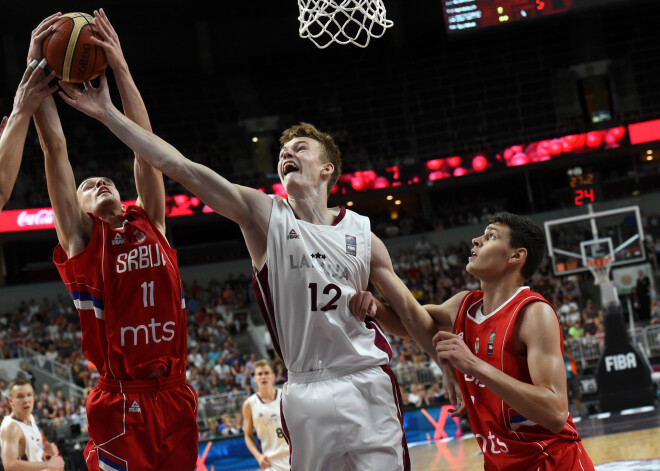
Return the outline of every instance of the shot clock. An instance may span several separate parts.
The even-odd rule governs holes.
[[[587,204],[593,203],[601,199],[600,183],[598,174],[590,170],[584,170],[580,167],[576,167],[567,171],[572,200],[575,206],[581,206]]]

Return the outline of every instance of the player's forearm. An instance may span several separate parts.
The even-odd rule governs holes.
[[[19,170],[24,148],[25,139],[29,125],[30,116],[23,113],[13,113],[10,118],[0,140],[0,209],[2,209],[10,197]]]
[[[561,431],[568,417],[568,407],[566,397],[558,392],[544,386],[531,384],[520,381],[495,368],[487,363],[479,360],[475,364],[471,375],[511,407],[526,418],[545,427],[554,433]]]
[[[46,462],[32,462],[24,461],[16,459],[17,460],[10,460],[7,464],[3,463],[5,471],[28,471],[50,469],[54,469],[46,464]]]
[[[403,324],[398,316],[389,306],[377,300],[375,300],[377,307],[375,318],[381,327],[387,332],[392,335],[407,339],[412,339],[412,337]]]
[[[261,453],[255,441],[253,434],[251,434],[245,433],[244,438],[245,436],[245,442],[248,449],[258,461],[260,456],[261,456]]]
[[[114,69],[116,82],[118,87],[125,115],[130,119],[148,131],[152,130],[146,106],[140,93],[131,75],[127,65]]]
[[[437,330],[437,328],[429,314],[424,310],[409,292],[405,293],[396,293],[387,300],[396,313],[400,320],[403,327],[408,333],[420,346],[427,354],[434,358],[436,354],[434,345],[432,339]]]
[[[41,145],[45,153],[56,153],[66,148],[66,141],[54,100],[52,97],[46,97],[42,102],[40,106],[35,113],[33,117]]]

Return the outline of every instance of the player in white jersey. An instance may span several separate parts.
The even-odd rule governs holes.
[[[0,441],[2,464],[6,471],[41,470],[63,470],[65,461],[58,454],[57,447],[51,443],[43,444],[41,433],[32,414],[34,403],[34,392],[30,381],[25,378],[17,378],[11,382],[8,388],[9,396],[9,403],[12,409],[12,413],[4,418],[0,426]],[[48,461],[44,461],[45,457],[49,457]]]
[[[290,446],[292,469],[308,471],[337,469],[391,471],[411,468],[404,434],[401,398],[394,374],[387,366],[392,352],[381,330],[373,320],[363,322],[352,315],[348,307],[351,297],[371,282],[395,311],[420,311],[420,316],[426,314],[394,271],[386,247],[370,230],[369,220],[343,208],[328,208],[328,196],[341,172],[340,152],[330,136],[305,123],[286,130],[281,137],[278,172],[289,198],[269,196],[257,190],[233,184],[207,167],[188,160],[167,142],[133,124],[111,103],[106,78],[102,75],[98,89],[88,82],[83,90],[61,81],[67,103],[100,121],[146,161],[187,188],[215,211],[239,224],[254,266],[254,286],[275,347],[289,371],[282,399],[282,424]],[[285,61],[284,69],[293,67],[291,61]]]
[[[260,360],[254,363],[254,379],[258,388],[257,393],[251,395],[244,403],[242,407],[244,435],[247,447],[254,456],[262,469],[269,471],[287,471],[291,469],[289,463],[289,448],[285,439],[282,427],[280,414],[281,402],[281,391],[274,387],[274,376],[272,368],[267,360]],[[255,429],[261,448],[261,452],[254,438]]]

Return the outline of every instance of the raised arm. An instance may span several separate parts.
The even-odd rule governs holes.
[[[46,64],[37,67],[38,61],[34,60],[26,69],[15,95],[13,108],[9,118],[3,117],[0,126],[0,212],[9,199],[19,170],[30,120],[32,116],[43,99],[57,90],[57,86],[49,87],[48,82],[54,78],[53,72],[47,76],[42,72]]]
[[[102,39],[92,38],[92,41],[103,49],[109,64],[114,73],[121,99],[125,115],[134,122],[148,131],[152,130],[147,110],[141,95],[133,79],[123,53],[118,36],[103,9],[94,12],[95,24]],[[139,154],[135,152],[134,173],[138,197],[137,204],[144,209],[164,235],[165,232],[165,191],[162,173],[147,162],[140,158]]]
[[[258,447],[254,438],[254,434],[255,432],[253,423],[251,407],[249,402],[247,399],[242,406],[244,439],[247,447],[259,464],[262,469],[267,469],[271,465],[270,460],[266,455],[262,454]]]
[[[216,212],[238,223],[241,228],[254,264],[259,269],[265,263],[266,241],[272,201],[270,197],[257,190],[233,184],[207,167],[187,159],[175,148],[157,136],[145,130],[127,118],[112,105],[108,91],[107,80],[102,73],[98,89],[87,81],[85,91],[63,81],[60,84],[65,93],[60,92],[60,96],[71,106],[100,121],[110,129],[114,134],[143,159],[188,189]]]
[[[45,77],[43,73],[45,62],[40,64],[41,54],[37,57],[32,57],[35,47],[40,49],[42,40],[52,29],[52,24],[59,19],[60,13],[56,13],[43,20],[31,33],[31,40],[27,62],[28,66],[18,87],[14,100],[12,112],[9,118],[3,117],[0,123],[0,212],[6,203],[12,191],[19,169],[30,119],[43,99],[54,92],[58,87],[49,87],[49,82],[53,79],[54,74]]]
[[[69,257],[73,256],[82,251],[91,237],[93,229],[93,222],[82,210],[76,192],[75,178],[68,157],[66,142],[56,106],[52,96],[46,96],[33,116],[42,149],[44,153],[46,175],[48,192],[55,217],[55,227],[59,242]],[[33,31],[28,56],[28,63],[35,59],[40,61],[42,56],[40,34],[35,34],[41,26]],[[51,18],[58,16],[53,14]]]
[[[532,384],[525,383],[493,367],[474,355],[461,338],[453,334],[441,331],[436,334],[434,340],[439,358],[447,360],[462,372],[476,378],[511,407],[528,419],[545,427],[554,433],[559,433],[565,424],[568,414],[568,405],[566,389],[566,374],[561,350],[559,326],[556,315],[550,306],[542,302],[536,302],[527,306],[518,323],[516,332],[522,354],[526,354]]]

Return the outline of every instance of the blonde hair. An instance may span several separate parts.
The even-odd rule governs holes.
[[[265,359],[262,359],[254,363],[254,370],[255,370],[260,367],[269,367],[271,370],[272,371],[273,369],[269,361]]]

